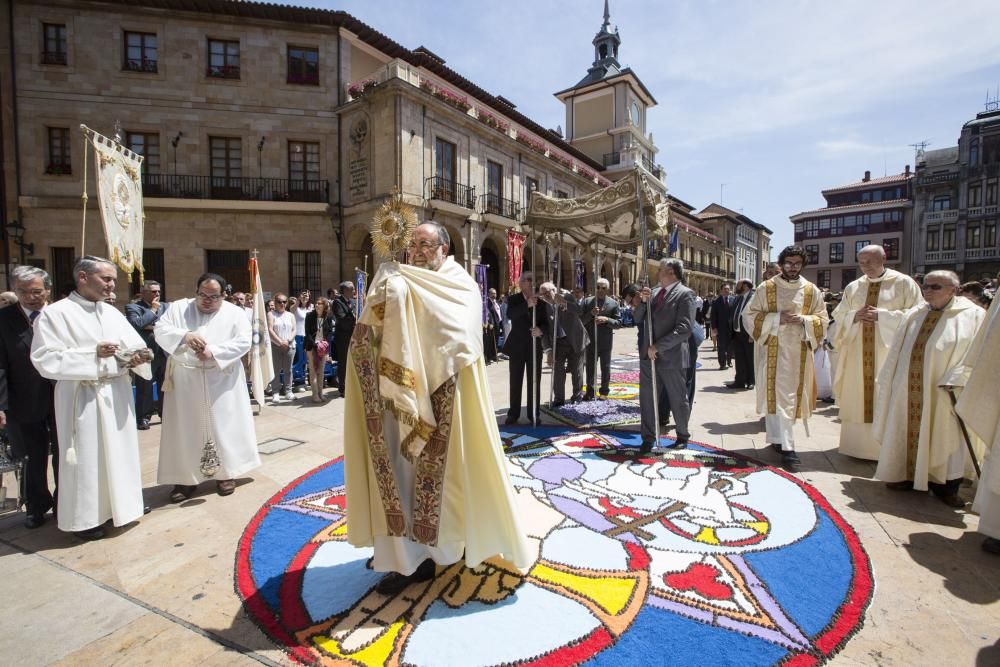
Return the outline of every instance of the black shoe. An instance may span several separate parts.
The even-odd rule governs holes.
[[[105,530],[99,526],[87,530],[77,531],[73,534],[78,538],[87,541],[92,541],[101,539],[105,537]]]
[[[383,595],[393,596],[398,594],[411,584],[427,581],[434,578],[436,572],[436,568],[433,560],[427,559],[410,575],[404,575],[394,572],[389,573],[379,581],[375,588],[376,592]]]
[[[912,490],[914,485],[912,480],[904,480],[903,481],[891,482],[887,482],[885,485],[888,490],[897,491],[907,491]]]
[[[937,495],[938,499],[945,504],[950,507],[958,509],[964,507],[966,503],[956,492],[951,494]]]
[[[595,398],[594,394],[587,393],[582,396],[582,400],[585,401],[593,401]]]
[[[782,447],[780,443],[770,443],[770,447],[776,452],[781,453],[782,451]]]
[[[1000,539],[988,537],[984,539],[981,545],[982,550],[992,554],[1000,555]]]
[[[36,529],[42,527],[46,521],[44,513],[29,513],[26,517],[24,523],[25,528],[30,529]]]
[[[729,389],[743,389],[747,388],[746,385],[733,382],[734,383],[724,383],[724,386]]]
[[[149,419],[147,418],[143,418],[137,422],[137,430],[149,430],[150,426]]]
[[[833,397],[824,397],[819,399],[822,402],[826,404],[831,404],[835,403],[835,398]]]
[[[689,442],[689,436],[678,436],[672,444],[668,445],[668,448],[673,449],[681,448],[685,447]]]
[[[556,400],[551,403],[551,408],[556,408],[561,407],[565,405],[565,401],[563,400]]]
[[[143,507],[143,513],[144,515],[148,515],[151,511],[151,507],[147,505]]]
[[[577,403],[583,400],[584,400],[585,394],[582,392],[576,392],[571,398],[571,402],[573,403]]]
[[[786,470],[795,471],[801,462],[796,452],[792,451],[782,452],[782,463]]]
[[[514,416],[508,415],[505,419],[503,423],[505,425],[516,425],[518,422],[518,417]]]
[[[638,451],[638,455],[642,456],[650,454],[652,452],[654,444],[652,440],[643,440],[640,447]]]
[[[745,388],[749,390],[751,390],[755,388],[755,385],[752,383],[745,385]]]

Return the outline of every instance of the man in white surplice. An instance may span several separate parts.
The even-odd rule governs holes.
[[[988,444],[989,450],[982,464],[982,473],[972,510],[980,514],[978,531],[986,536],[982,544],[983,551],[1000,555],[1000,404],[996,396],[996,383],[1000,373],[1000,299],[995,298],[986,319],[966,356],[964,367],[970,373],[956,407],[956,412],[965,422],[969,430]]]
[[[60,454],[58,497],[58,525],[61,530],[74,532],[83,539],[99,539],[104,536],[103,524],[111,518],[117,527],[142,517],[144,510],[136,423],[129,370],[147,380],[151,379],[150,352],[123,314],[104,301],[115,292],[117,268],[106,259],[85,255],[74,267],[76,290],[68,297],[44,309],[34,325],[31,359],[41,376],[58,381],[55,388],[55,407]]]
[[[908,310],[922,302],[920,288],[912,278],[885,267],[886,254],[880,245],[868,245],[857,254],[858,264],[864,275],[847,285],[840,304],[832,314],[837,325],[831,338],[834,349],[838,352],[836,372],[834,378],[834,395],[840,408],[841,428],[839,452],[856,458],[878,460],[879,447],[872,437],[872,426],[877,398],[876,378],[888,354],[891,343]]]
[[[235,478],[260,466],[253,420],[241,358],[251,349],[252,329],[243,309],[224,300],[225,278],[206,272],[196,283],[196,297],[173,302],[154,330],[155,340],[169,356],[165,386],[164,410],[158,473],[158,484],[174,484],[170,497],[171,502],[180,502],[191,497],[199,483],[207,480],[201,465],[203,453],[209,440],[213,441],[219,462],[217,489],[219,495],[230,495],[235,489]]]

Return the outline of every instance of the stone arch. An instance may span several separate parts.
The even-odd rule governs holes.
[[[487,265],[487,287],[496,289],[498,293],[502,293],[504,286],[501,281],[505,280],[505,269],[495,243],[492,239],[488,238],[482,244],[479,251],[479,260],[481,264]]]

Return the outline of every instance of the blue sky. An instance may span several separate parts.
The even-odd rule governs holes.
[[[982,111],[988,88],[994,95],[1000,82],[1000,38],[996,31],[1000,7],[995,0],[936,1],[846,0],[822,3],[817,0],[610,0],[611,23],[618,26],[622,42],[619,60],[638,74],[660,104],[646,116],[671,193],[699,209],[718,200],[775,230],[772,246],[779,249],[793,240],[789,215],[825,205],[819,190],[860,180],[866,169],[876,176],[900,172],[914,161],[913,142],[928,141],[931,149],[955,145],[962,124]],[[519,110],[546,127],[564,124],[563,106],[551,94],[577,83],[593,60],[592,39],[602,22],[603,0],[463,0],[424,2],[417,0],[283,0],[295,4],[345,10],[410,49],[423,45],[446,60],[448,65],[483,88],[512,100]]]

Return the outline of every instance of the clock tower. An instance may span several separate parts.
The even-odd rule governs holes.
[[[608,0],[604,1],[603,23],[592,41],[594,49],[594,60],[586,75],[575,85],[554,95],[565,104],[566,141],[607,168],[603,175],[615,181],[639,165],[665,189],[665,175],[655,160],[658,150],[653,142],[652,134],[646,132],[646,112],[656,104],[656,100],[634,72],[628,67],[623,68],[618,59],[621,40],[617,27],[611,28]]]

